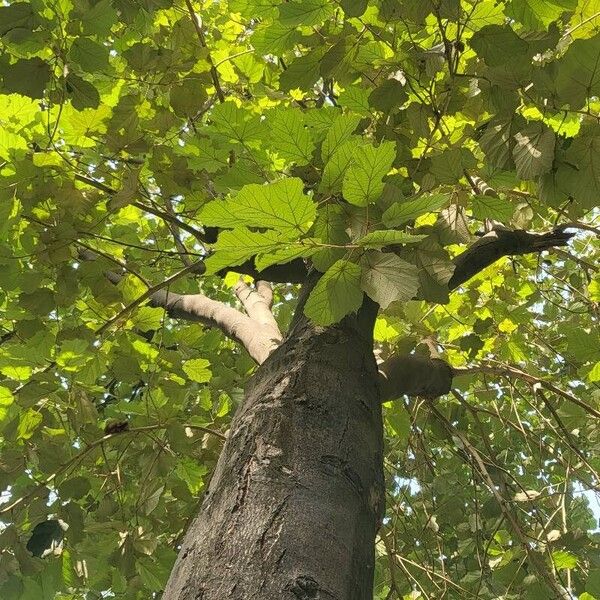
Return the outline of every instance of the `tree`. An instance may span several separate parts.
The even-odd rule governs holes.
[[[599,205],[600,189],[600,13],[592,0],[223,0],[219,2],[183,0],[9,0],[0,7],[0,302],[3,310],[0,351],[0,597],[11,599],[149,598],[180,599],[561,598],[600,599],[600,553],[590,498],[599,489],[600,345]]]

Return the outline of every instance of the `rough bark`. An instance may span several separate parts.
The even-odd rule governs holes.
[[[330,328],[314,327],[300,313],[283,343],[259,368],[247,390],[245,400],[233,420],[231,429],[199,514],[188,531],[162,600],[287,600],[367,600],[372,598],[375,535],[382,517],[384,502],[382,424],[376,365],[372,350],[372,330],[377,307],[367,299],[359,313]]]

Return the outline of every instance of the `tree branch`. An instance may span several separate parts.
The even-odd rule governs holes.
[[[41,493],[60,476],[71,468],[76,466],[91,452],[114,438],[126,435],[136,434],[168,428],[171,424],[158,424],[154,425],[148,425],[136,428],[128,428],[118,432],[107,434],[93,441],[84,448],[73,457],[60,466],[57,470],[45,479],[37,484],[32,490],[0,509],[0,515],[10,512],[16,508],[25,501],[35,497]],[[183,428],[197,429],[225,441],[227,439],[227,435],[215,430],[202,426],[191,424],[182,424]]]
[[[271,353],[279,344],[281,338],[277,339],[271,331],[234,308],[218,301],[213,300],[201,294],[183,295],[169,292],[165,290],[160,290],[151,297],[151,305],[163,307],[172,318],[177,318],[200,322],[208,326],[213,326],[218,328],[228,337],[242,344],[258,365],[262,364]]]
[[[194,10],[190,0],[185,0],[186,5],[194,26],[201,45],[201,46],[207,50],[207,60],[210,66],[211,77],[218,97],[221,103],[225,101],[225,97],[220,82],[217,70],[210,53],[208,50],[204,34],[201,27],[199,20]]]
[[[448,393],[451,389],[453,374],[452,367],[442,359],[436,358],[430,358],[418,355],[406,355],[402,356],[394,355],[389,358],[379,365],[379,376],[380,396],[382,402],[396,399],[404,395],[434,398]]]
[[[514,379],[519,379],[528,383],[533,386],[539,386],[578,406],[594,417],[600,419],[600,411],[566,391],[546,380],[530,374],[510,365],[502,363],[497,365],[481,364],[471,367],[466,367],[452,368],[453,374],[455,376],[475,374],[489,374],[499,376],[503,376]]]
[[[228,337],[241,344],[258,364],[262,363],[279,344],[281,338],[277,339],[273,336],[273,332],[236,309],[221,302],[213,300],[201,294],[181,294],[170,292],[164,288],[177,279],[196,268],[202,269],[203,264],[195,264],[180,271],[161,283],[151,287],[143,294],[100,328],[96,333],[100,334],[107,330],[110,326],[146,300],[153,306],[164,308],[170,317],[195,322],[199,322],[211,327],[217,327]],[[98,256],[92,251],[81,247],[78,254],[82,260],[95,260]],[[122,275],[113,271],[105,271],[106,278],[116,285],[121,281]]]
[[[522,230],[513,230],[496,228],[482,237],[454,259],[455,269],[453,274],[448,283],[450,290],[454,289],[502,257],[512,255],[521,255],[539,252],[559,246],[565,246],[574,234],[559,229],[543,234],[535,234]]]
[[[272,313],[269,301],[265,299],[259,289],[270,291],[272,299],[272,291],[270,286],[267,282],[261,281],[257,282],[256,289],[253,289],[244,282],[243,278],[240,277],[239,281],[234,287],[234,292],[244,307],[246,312],[250,318],[261,326],[266,331],[271,333],[273,339],[278,342],[281,342],[282,336],[277,323]]]

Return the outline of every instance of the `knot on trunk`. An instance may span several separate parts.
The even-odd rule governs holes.
[[[320,587],[317,581],[307,575],[299,575],[292,583],[289,590],[300,600],[318,600]]]

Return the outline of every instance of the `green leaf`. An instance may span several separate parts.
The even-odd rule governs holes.
[[[143,557],[138,559],[135,564],[136,570],[144,586],[149,590],[153,592],[158,592],[162,591],[164,587],[164,583],[161,578],[157,577],[155,565],[152,560],[147,557]]]
[[[468,149],[462,148],[451,148],[439,154],[432,156],[430,172],[435,176],[438,182],[454,185],[464,176],[465,170],[474,167],[476,162]]]
[[[70,59],[76,63],[86,72],[93,73],[93,72],[108,69],[109,65],[108,59],[109,55],[109,48],[98,43],[87,37],[77,37],[72,45],[69,54]]]
[[[321,325],[329,325],[340,321],[343,317],[352,312],[356,312],[362,304],[363,294],[360,287],[361,270],[360,266],[345,260],[337,260],[320,279],[308,298],[304,308],[304,313],[315,323]]]
[[[516,143],[512,153],[516,165],[517,173],[522,179],[535,179],[551,169],[554,158],[555,136],[553,131],[542,123],[532,123],[527,127],[513,135]]]
[[[147,291],[147,286],[137,277],[132,274],[127,274],[121,279],[117,285],[123,295],[123,299],[126,304],[131,303]]]
[[[314,245],[315,240],[306,239],[299,243],[286,244],[268,253],[258,255],[255,260],[255,266],[259,272],[275,264],[284,264],[299,258],[309,258],[319,250],[319,246]]]
[[[330,2],[326,0],[291,0],[288,2],[284,3],[279,6],[279,20],[281,24],[288,27],[301,25],[307,27],[319,24],[331,15],[334,9]]]
[[[577,0],[512,0],[507,9],[507,14],[521,23],[527,28],[534,30],[541,27],[546,28],[549,24],[558,19],[564,12],[574,10],[577,5]]]
[[[519,60],[525,58],[529,47],[526,41],[517,35],[507,23],[506,25],[490,25],[483,27],[475,33],[471,39],[470,44],[480,57],[485,60],[486,64],[493,67],[509,63],[514,60]]]
[[[382,179],[389,172],[396,155],[395,142],[383,142],[377,148],[370,145],[358,147],[354,155],[354,160],[344,175],[342,189],[344,197],[347,201],[358,206],[365,206],[369,203],[374,201],[381,196],[384,186]]]
[[[303,90],[310,90],[320,77],[320,61],[325,51],[325,47],[321,46],[314,49],[299,57],[295,58],[291,64],[288,64],[287,69],[280,75],[279,82],[279,86],[282,91],[287,92],[298,89]]]
[[[375,109],[388,113],[405,102],[407,95],[403,85],[395,78],[387,79],[387,80],[377,87],[373,89],[368,98],[369,105]]]
[[[352,162],[357,146],[357,141],[351,139],[340,144],[330,157],[325,166],[319,186],[319,192],[333,194],[331,193],[341,192],[343,179],[346,171]]]
[[[99,91],[90,83],[74,73],[69,73],[66,78],[65,83],[67,91],[71,99],[72,105],[75,109],[80,110],[87,108],[98,108],[100,101]]]
[[[279,55],[288,49],[293,46],[294,41],[298,34],[294,28],[271,23],[267,25],[257,28],[257,31],[251,36],[252,44],[259,54],[268,54]]]
[[[163,308],[155,308],[147,306],[143,306],[136,311],[136,313],[132,316],[132,320],[136,328],[143,332],[159,330],[162,324],[165,316],[165,312]]]
[[[216,136],[227,141],[232,141],[244,144],[253,142],[261,139],[264,135],[265,131],[259,119],[249,111],[239,107],[234,102],[228,101],[218,105],[211,111],[212,130]]]
[[[206,383],[212,378],[212,371],[209,369],[210,361],[200,358],[185,361],[182,365],[183,370],[191,380],[200,383]]]
[[[306,231],[315,218],[316,208],[312,199],[303,193],[303,182],[298,178],[285,178],[270,184],[264,185],[252,184],[244,186],[237,195],[227,200],[209,202],[201,212],[200,218],[204,224],[231,228],[240,226],[270,228],[292,236]]]
[[[367,89],[355,86],[350,86],[340,93],[338,100],[341,106],[343,106],[357,113],[364,115],[370,114],[369,93]]]
[[[418,269],[414,266],[392,253],[384,253],[372,250],[365,253],[361,259],[362,273],[361,288],[367,295],[378,303],[384,311],[392,301],[407,301],[415,297],[419,286]]]
[[[82,19],[82,24],[84,33],[92,35],[106,36],[112,27],[118,20],[116,9],[112,5],[112,0],[101,0],[85,9]]]
[[[328,161],[333,154],[344,142],[348,140],[357,127],[360,120],[359,115],[343,114],[336,118],[329,129],[323,142],[321,154],[324,164]]]
[[[346,230],[348,217],[343,208],[339,205],[327,204],[320,209],[314,227],[314,234],[322,244],[327,244],[332,245],[319,250],[313,257],[313,263],[316,268],[323,272],[327,271],[336,261],[342,259],[346,254],[346,249],[343,247],[350,242],[350,238]]]
[[[199,464],[191,458],[183,457],[178,463],[175,469],[175,474],[183,481],[187,484],[190,492],[195,495],[203,488],[204,484],[203,478],[207,473],[207,467]]]
[[[596,382],[600,381],[600,361],[594,365],[590,371],[587,376],[588,381],[592,382]]]
[[[3,36],[12,30],[18,28],[28,29],[32,27],[34,22],[34,12],[29,2],[15,2],[8,6],[0,6],[0,36]]]
[[[361,246],[368,248],[378,249],[390,245],[398,245],[416,243],[428,237],[424,235],[414,235],[402,231],[392,230],[377,230],[366,235],[359,239],[357,243]]]
[[[600,71],[597,64],[600,59],[600,32],[591,38],[576,40],[569,46],[562,59],[558,61],[558,65],[555,82],[557,92],[562,101],[569,104],[571,109],[575,110],[583,107],[589,97],[600,94]]]
[[[362,15],[365,11],[367,7],[368,0],[341,0],[340,3],[345,13],[349,17],[357,17]]]
[[[58,486],[58,492],[62,500],[66,500],[70,498],[77,499],[81,499],[90,491],[91,487],[90,481],[88,478],[81,476],[77,476],[66,480]]]
[[[472,211],[474,218],[481,220],[490,219],[499,221],[503,223],[508,223],[514,212],[514,208],[512,204],[509,200],[500,197],[486,196],[481,196],[473,197]]]
[[[569,191],[583,207],[591,209],[598,204],[598,198],[600,198],[600,166],[597,161],[600,150],[600,126],[596,124],[583,128],[580,136],[575,139],[569,148],[567,154],[568,161],[576,164],[578,169],[577,174],[573,176]]]
[[[0,62],[0,75],[3,75],[3,92],[13,93],[14,92],[32,98],[42,98],[47,84],[50,80],[51,74],[51,69],[48,63],[37,57],[27,59],[20,59],[13,63],[8,65],[4,65]]]
[[[479,140],[479,144],[484,153],[489,164],[500,169],[507,169],[514,165],[512,157],[512,149],[514,146],[513,130],[514,124],[512,120],[492,121],[487,125],[483,134]]]
[[[557,570],[572,569],[577,568],[578,560],[576,556],[566,551],[562,550],[556,550],[552,552],[551,556],[554,566]]]
[[[11,159],[23,154],[27,149],[27,144],[25,139],[20,135],[10,132],[6,129],[0,127],[0,158],[5,159]]]
[[[0,423],[5,419],[8,413],[9,407],[13,404],[14,400],[13,394],[9,388],[0,385]]]
[[[39,426],[42,422],[43,418],[41,413],[33,408],[29,408],[29,409],[21,413],[17,430],[17,439],[22,440],[26,440],[31,438]]]
[[[585,590],[595,598],[600,598],[600,569],[596,568],[589,571],[587,581],[585,586]]]
[[[309,163],[315,146],[310,131],[306,126],[300,110],[291,109],[280,109],[275,112],[273,119],[267,122],[270,127],[272,147],[280,156],[301,165]]]
[[[391,428],[395,436],[401,441],[407,443],[411,426],[410,416],[405,408],[400,402],[396,401],[387,406],[385,412],[385,420]]]
[[[389,207],[384,213],[382,219],[385,224],[389,227],[396,227],[413,220],[426,213],[438,211],[447,201],[447,197],[443,194],[435,194],[428,196],[423,196],[414,200],[410,200],[396,203]]]
[[[169,95],[169,102],[175,114],[181,117],[192,117],[202,109],[208,97],[204,80],[197,76],[188,76],[170,88]]]
[[[592,361],[600,358],[600,337],[595,331],[587,332],[579,328],[566,329],[565,338],[567,342],[567,352],[576,359],[582,361]]]
[[[285,243],[286,239],[274,232],[268,231],[261,233],[251,231],[246,228],[241,227],[230,231],[225,230],[220,233],[217,241],[213,246],[215,253],[205,260],[207,274],[216,273],[225,268],[239,265],[256,255],[260,256],[264,254],[268,256]]]

